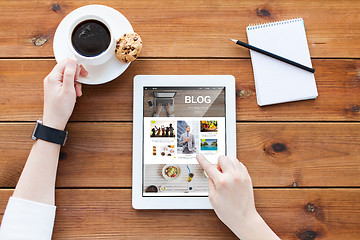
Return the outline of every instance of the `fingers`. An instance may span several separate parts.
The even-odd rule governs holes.
[[[197,160],[201,166],[205,171],[210,178],[215,182],[217,181],[221,174],[217,168],[212,164],[201,154],[197,154],[196,159],[197,157]]]
[[[244,164],[239,161],[238,162],[240,167],[242,171],[248,175],[249,175],[248,171]]]
[[[77,69],[75,77],[75,81],[78,80],[80,74],[82,77],[86,77],[88,74],[88,73],[82,65],[77,65]],[[75,82],[75,89],[77,97],[81,97],[82,95],[82,84],[78,82]]]
[[[208,181],[208,186],[209,196],[213,196],[215,193],[216,188],[214,183],[210,177]]]
[[[76,64],[75,60],[69,59],[65,59],[61,61],[53,68],[54,69],[50,72],[53,73],[58,73],[63,74],[64,72],[64,70],[66,66],[69,62],[75,62]]]
[[[86,77],[88,74],[87,70],[81,65],[77,65],[77,68],[75,80],[78,80],[79,76]]]
[[[72,60],[68,61],[65,67],[63,75],[63,87],[68,90],[70,90],[74,89],[75,79],[76,74],[77,70],[77,65],[75,61],[70,61]]]
[[[80,72],[81,69],[79,65],[77,65],[76,68],[75,81],[78,80]]]
[[[235,168],[239,169],[239,170],[244,172],[247,173],[248,173],[247,169],[243,163],[239,161],[236,157],[229,157],[229,160],[231,160]]]
[[[80,75],[84,77],[86,77],[88,74],[87,70],[81,65],[80,66]]]
[[[88,73],[82,65],[77,65],[76,61],[72,59],[65,59],[61,61],[53,68],[53,69],[49,75],[44,79],[47,80],[55,82],[53,81],[61,81],[63,84],[63,89],[74,91],[75,89],[76,95],[78,97],[82,96],[82,84],[75,81],[78,80],[79,76],[85,77],[89,74]]]
[[[82,95],[82,84],[78,82],[76,82],[75,87],[75,89],[77,97],[81,97]]]
[[[234,165],[232,160],[228,157],[224,156],[220,156],[218,159],[218,164],[220,168],[221,168],[223,172],[226,172],[234,169],[235,166]]]

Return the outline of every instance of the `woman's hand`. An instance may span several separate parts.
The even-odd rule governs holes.
[[[160,103],[158,103],[156,107],[156,114],[159,115],[162,109],[162,104]]]
[[[44,103],[43,124],[50,127],[61,130],[64,130],[67,123],[73,111],[76,100],[76,97],[80,97],[82,94],[82,85],[76,81],[80,75],[84,77],[89,73],[81,66],[78,66],[75,60],[70,59],[66,59],[57,64],[44,80]]]
[[[218,217],[229,227],[244,221],[257,213],[255,208],[253,191],[251,179],[245,166],[236,159],[223,156],[220,156],[218,162],[218,167],[212,164],[202,155],[197,155],[197,159],[199,163],[203,168],[209,177],[209,198]]]
[[[197,160],[209,177],[209,198],[215,212],[221,221],[225,223],[240,239],[279,239],[266,224],[257,212],[255,207],[252,183],[250,176],[245,166],[235,158],[220,156],[218,160],[218,165],[216,166],[210,163],[202,154],[197,155]]]
[[[172,115],[173,113],[173,111],[171,107],[172,105],[169,103],[167,103],[165,107],[166,110],[168,115]]]

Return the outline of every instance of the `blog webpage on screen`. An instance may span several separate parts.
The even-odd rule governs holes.
[[[210,161],[216,165],[219,155],[226,155],[226,130],[225,87],[144,87],[143,152],[143,196],[208,196],[208,177],[196,160],[196,154],[201,153]]]

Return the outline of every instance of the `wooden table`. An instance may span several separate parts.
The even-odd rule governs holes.
[[[237,143],[238,157],[248,168],[253,180],[258,211],[282,239],[360,239],[360,29],[360,2],[356,0],[332,1],[311,0],[267,1],[236,0],[128,1],[82,1],[29,1],[25,0],[11,1],[1,0],[0,6],[0,218],[17,182],[32,144],[30,137],[35,122],[42,114],[43,95],[42,80],[55,64],[52,47],[54,33],[58,24],[69,12],[83,5],[99,3],[113,7],[123,13],[143,39],[144,47],[139,59],[133,63],[124,74],[114,81],[100,86],[84,86],[83,95],[78,101],[73,115],[67,128],[70,132],[68,144],[61,150],[56,193],[57,214],[53,239],[236,239],[211,210],[134,211],[131,206],[132,132],[132,78],[138,74],[230,74],[236,77],[237,129]],[[249,24],[274,21],[302,16],[304,21],[319,94],[318,99],[264,107],[257,106],[249,51],[229,42],[229,37],[246,40],[245,27]]]

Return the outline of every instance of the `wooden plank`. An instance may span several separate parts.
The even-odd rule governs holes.
[[[71,121],[132,121],[132,91],[133,77],[138,74],[230,74],[235,76],[237,96],[237,121],[360,121],[360,60],[314,60],[315,76],[317,82],[319,97],[315,100],[310,100],[263,107],[259,107],[256,102],[255,89],[250,59],[240,60],[230,59],[232,60],[139,60],[131,64],[128,70],[116,80],[106,84],[94,86],[84,86],[83,96],[78,101]],[[1,81],[0,96],[0,121],[26,121],[38,119],[42,113],[42,103],[43,99],[42,80],[56,63],[52,60],[0,60],[0,77]]]
[[[255,186],[260,187],[277,187],[306,186],[325,187],[360,186],[360,123],[237,123],[237,146],[238,158],[247,166]],[[131,187],[132,167],[132,123],[70,123],[67,128],[70,132],[67,144],[61,151],[57,182],[57,187]],[[32,143],[30,137],[34,124],[28,123],[5,124],[0,125],[0,187],[14,187],[16,184],[26,160]]]
[[[224,224],[220,222],[212,210],[171,210],[161,211],[157,210],[137,211],[131,208],[131,190],[116,190],[112,189],[100,190],[61,189],[56,191],[57,214],[55,224],[53,239],[197,239],[237,239]],[[278,235],[283,239],[357,239],[360,234],[359,222],[360,218],[360,189],[255,189],[255,198],[258,211]],[[0,190],[0,216],[4,209],[12,190]]]
[[[336,1],[307,0],[301,1],[292,0],[285,3],[279,0],[270,2],[264,0],[255,2],[250,0],[238,2],[237,0],[221,1],[212,0],[207,2],[190,0],[178,1],[165,0],[156,2],[144,0],[134,1],[124,1],[106,0],[100,1],[90,0],[49,2],[44,0],[40,1],[8,1],[2,0],[0,4],[0,57],[17,57],[46,57],[53,56],[52,46],[54,33],[61,20],[74,9],[89,4],[102,4],[110,6],[122,12],[132,24],[135,31],[141,35],[144,41],[144,47],[140,57],[249,57],[249,51],[241,48],[230,42],[229,38],[247,39],[245,28],[250,24],[263,23],[299,17],[304,18],[311,57],[345,57],[360,58],[360,15],[360,2],[356,0]]]

